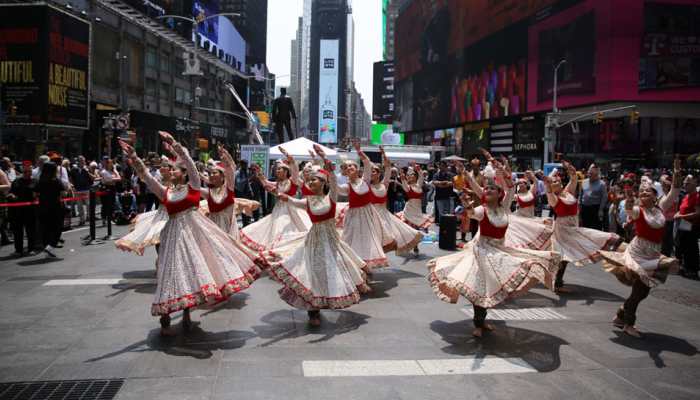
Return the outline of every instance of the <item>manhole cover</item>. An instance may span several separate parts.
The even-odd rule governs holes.
[[[108,379],[104,380],[86,380],[52,381],[18,382],[0,383],[0,399],[5,400],[25,399],[30,400],[37,400],[42,399],[52,400],[75,399],[102,400],[109,400],[115,398],[124,383],[124,379]]]
[[[687,291],[674,289],[674,290],[662,288],[658,288],[651,290],[651,296],[656,298],[675,303],[698,309],[700,309],[700,294],[694,293]]]

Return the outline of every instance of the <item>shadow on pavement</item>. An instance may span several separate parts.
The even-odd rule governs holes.
[[[657,368],[665,368],[666,364],[661,356],[662,352],[670,352],[688,356],[690,357],[698,354],[698,349],[693,345],[683,339],[678,338],[662,334],[647,332],[643,332],[641,339],[635,338],[625,334],[620,330],[616,330],[615,333],[618,337],[609,339],[613,342],[632,349],[648,352],[649,356],[654,362]]]
[[[474,338],[471,334],[473,327],[472,322],[468,320],[449,323],[442,321],[434,321],[430,324],[431,330],[440,335],[444,341],[451,345],[441,349],[446,353],[464,356],[469,355],[474,355],[480,358],[491,356],[502,358],[519,358],[523,360],[539,372],[550,372],[558,369],[561,365],[560,352],[560,347],[569,343],[560,338],[540,332],[520,328],[510,327],[503,322],[491,321],[496,327],[495,331],[486,333],[482,339]]]
[[[565,307],[569,301],[584,301],[583,305],[591,306],[597,301],[621,303],[625,301],[625,298],[609,292],[595,288],[584,286],[567,284],[566,287],[573,291],[570,293],[562,294],[555,298],[548,297],[531,291],[521,296],[516,297],[509,301],[509,305],[522,306],[526,305],[529,307]],[[539,285],[535,288],[545,288]]]
[[[250,296],[248,293],[243,292],[239,292],[231,296],[227,301],[219,303],[215,305],[211,306],[201,306],[197,308],[204,312],[200,315],[203,317],[220,311],[229,310],[241,310],[247,303],[247,301]]]
[[[118,290],[107,297],[114,297],[130,290],[132,290],[137,293],[148,294],[154,294],[156,289],[156,284],[145,284],[123,283],[112,285],[112,288]],[[150,270],[129,271],[122,274],[122,279],[156,279],[156,273],[155,269],[148,269]]]
[[[18,265],[23,266],[32,266],[48,264],[62,261],[65,259],[58,257],[46,257],[37,259],[32,260],[24,261],[17,262]]]
[[[373,291],[366,296],[370,299],[375,298],[385,298],[391,296],[386,292],[398,286],[398,281],[402,279],[421,278],[425,276],[416,273],[394,268],[387,268],[382,270],[378,270],[373,273],[371,280],[372,284],[370,285]]]
[[[211,358],[214,350],[227,350],[241,348],[248,339],[255,337],[255,333],[248,331],[239,331],[235,330],[220,332],[207,332],[197,325],[191,331],[186,333],[180,329],[176,337],[161,337],[159,328],[154,329],[149,332],[147,339],[134,343],[119,350],[105,354],[101,356],[86,360],[85,362],[96,362],[115,357],[127,353],[139,353],[157,351],[168,355],[201,359]]]
[[[251,327],[261,339],[271,339],[259,346],[265,347],[289,339],[301,337],[308,335],[324,335],[310,340],[309,343],[317,343],[327,341],[336,336],[351,332],[366,324],[369,316],[345,310],[321,310],[322,325],[318,328],[310,327],[307,322],[306,310],[280,310],[265,315],[260,320],[266,324]]]

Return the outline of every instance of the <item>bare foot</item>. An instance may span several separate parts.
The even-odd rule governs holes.
[[[625,325],[623,329],[623,332],[630,336],[637,338],[641,338],[642,336],[637,329],[633,326]]]
[[[563,287],[564,286],[556,288],[555,289],[555,293],[558,294],[564,294],[573,293],[573,291],[571,288]]]
[[[624,324],[625,325],[623,320],[616,316],[613,320],[612,323],[615,327],[620,328],[624,328]]]
[[[175,329],[171,327],[162,327],[160,331],[161,336],[168,337],[172,337],[177,335],[177,333]]]
[[[477,338],[481,338],[483,335],[483,329],[481,328],[476,328],[472,331],[472,335]]]

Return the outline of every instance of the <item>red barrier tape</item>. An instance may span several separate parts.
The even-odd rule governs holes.
[[[4,203],[0,203],[0,207],[22,207],[34,205],[38,205],[40,201],[36,200],[32,202],[24,202]],[[90,197],[86,195],[84,196],[73,197],[67,198],[63,198],[59,201],[66,202],[84,200]],[[109,193],[101,190],[100,192],[95,192],[96,197],[100,197]]]

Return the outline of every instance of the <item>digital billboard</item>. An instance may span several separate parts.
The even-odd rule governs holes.
[[[641,48],[639,79],[639,89],[661,89],[694,86],[700,86],[700,5],[687,5],[647,2],[644,6],[644,30]]]
[[[373,73],[373,101],[372,120],[383,123],[392,123],[394,111],[394,65],[393,61],[374,62]]]
[[[374,145],[401,145],[405,144],[405,137],[403,133],[398,133],[393,131],[392,125],[386,124],[373,124],[371,127],[371,132],[370,143]]]
[[[88,129],[89,79],[90,23],[47,5],[32,5],[20,6],[1,6],[3,18],[0,24],[0,77],[2,104],[5,109],[12,107],[15,111],[7,115],[5,124],[35,124],[82,128]]]
[[[198,35],[196,39],[201,47],[212,53],[226,63],[240,70],[244,70],[246,65],[246,42],[235,27],[228,17],[224,16],[212,17],[211,16],[220,13],[219,0],[194,0],[192,3],[192,17],[198,22],[196,31]]]
[[[318,95],[319,113],[318,141],[321,143],[337,143],[337,115],[339,95],[338,87],[339,81],[339,40],[335,39],[334,40],[320,39],[319,76],[319,91]]]

